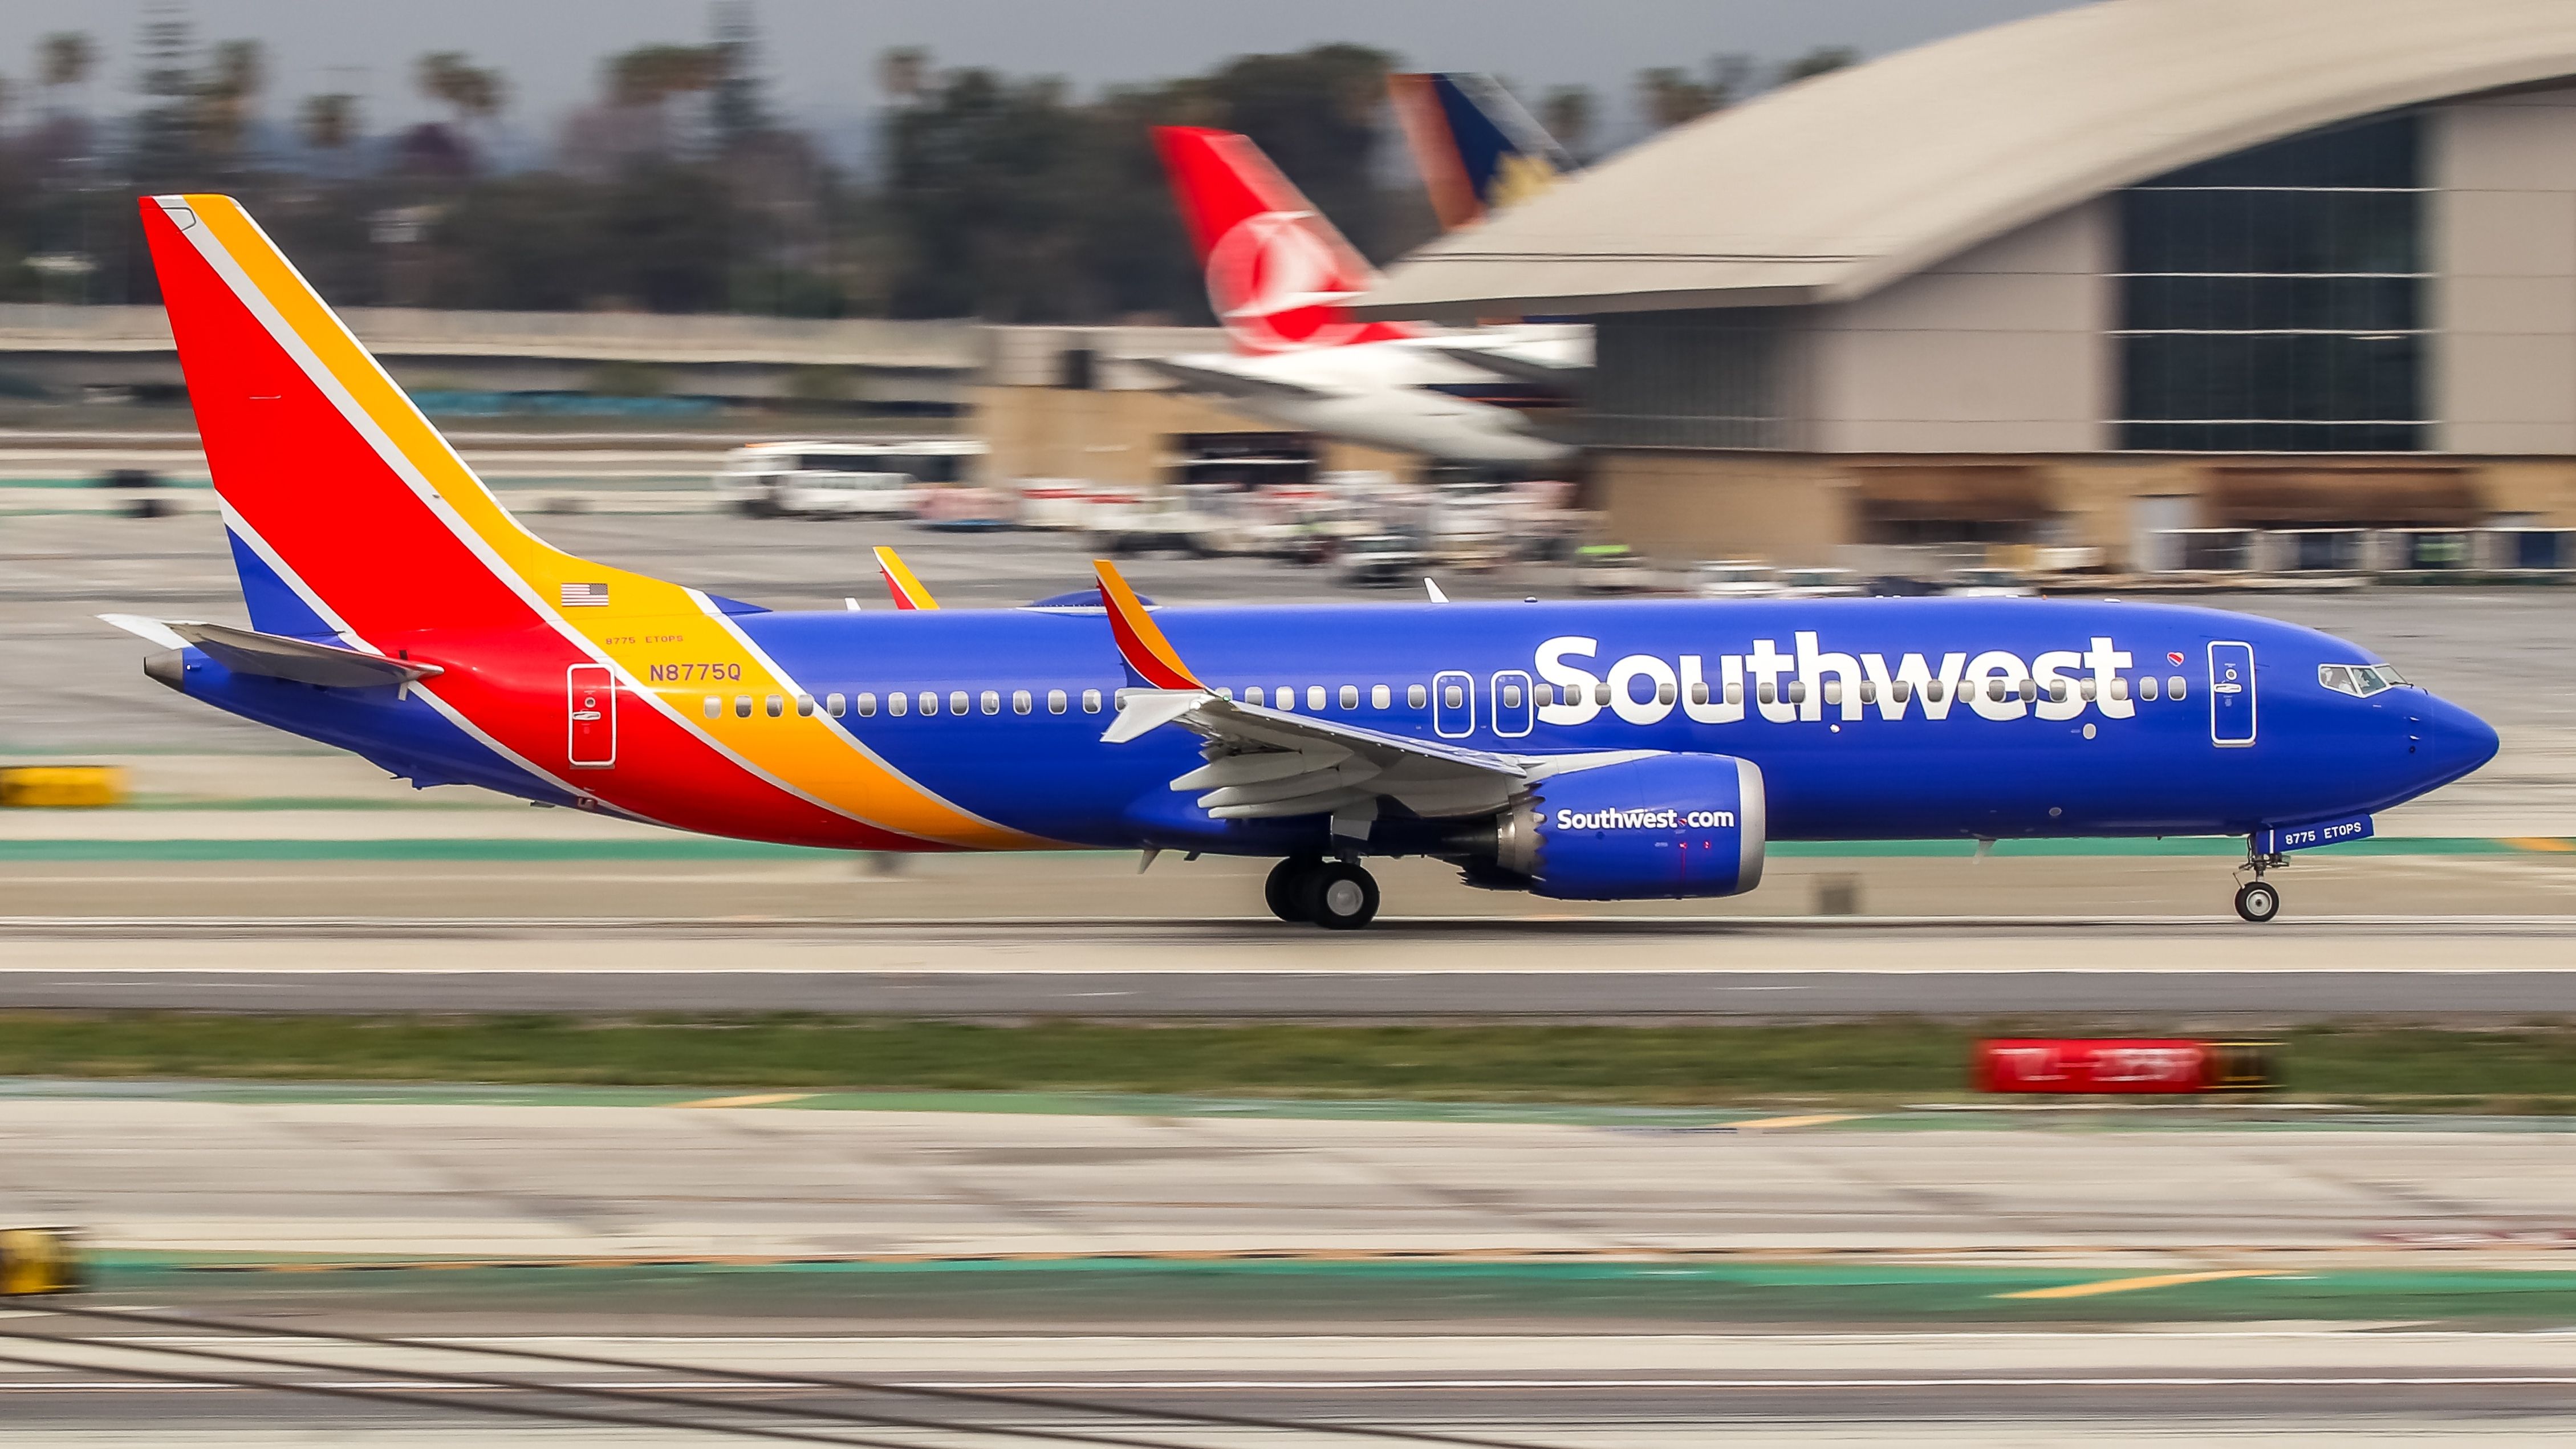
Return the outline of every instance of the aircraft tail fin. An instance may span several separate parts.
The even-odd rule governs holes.
[[[1389,76],[1389,94],[1444,230],[1471,224],[1546,189],[1578,168],[1570,155],[1495,77],[1476,73],[1404,73]]]
[[[1375,270],[1246,136],[1206,127],[1155,127],[1154,136],[1187,231],[1205,272],[1210,304],[1242,352],[1267,353],[1386,340],[1413,335],[1412,329],[1393,323],[1363,322],[1349,316],[1344,304],[1376,282]]]
[[[464,630],[562,626],[562,611],[617,607],[622,614],[703,608],[680,587],[586,561],[547,546],[517,523],[239,204],[221,195],[162,195],[140,201],[143,225],[254,626],[263,633],[354,642],[430,626]]]

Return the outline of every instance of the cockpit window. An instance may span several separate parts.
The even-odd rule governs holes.
[[[2325,688],[2361,698],[2367,698],[2405,682],[2393,667],[2383,664],[2351,666],[2329,664],[2319,666],[2319,681]]]

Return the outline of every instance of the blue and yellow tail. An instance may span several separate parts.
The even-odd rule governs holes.
[[[1390,96],[1444,230],[1461,228],[1549,188],[1578,167],[1569,154],[1496,79],[1488,75],[1468,73],[1406,73],[1389,76]]]

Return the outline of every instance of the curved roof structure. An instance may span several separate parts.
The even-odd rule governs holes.
[[[1359,302],[1362,315],[1471,319],[1510,313],[1572,313],[1834,301],[1857,296],[2071,204],[2178,167],[2336,121],[2445,97],[2576,76],[2576,4],[2566,0],[2103,0],[1941,41],[1786,88],[1674,129],[1486,222],[1418,250]]]

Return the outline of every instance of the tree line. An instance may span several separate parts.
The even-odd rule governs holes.
[[[643,45],[603,59],[596,94],[567,117],[539,155],[510,154],[511,87],[502,71],[453,50],[420,55],[407,78],[440,119],[376,133],[351,91],[273,96],[264,49],[252,39],[201,43],[183,17],[157,9],[142,22],[132,90],[102,100],[98,46],[78,31],[43,37],[22,85],[0,74],[0,301],[149,302],[157,299],[133,209],[137,194],[218,189],[241,197],[327,295],[344,305],[918,317],[977,316],[1000,322],[1207,322],[1207,302],[1147,134],[1154,124],[1208,125],[1247,132],[1363,251],[1382,261],[1426,240],[1436,227],[1417,186],[1390,181],[1382,97],[1395,56],[1352,43],[1234,59],[1207,74],[1081,95],[1061,80],[942,65],[916,49],[885,52],[875,78],[887,101],[866,175],[830,163],[814,139],[778,118],[760,82],[758,43],[746,6],[720,3],[704,42]],[[1679,124],[1765,88],[1852,63],[1852,51],[1828,46],[1775,69],[1723,55],[1698,71],[1658,66],[1637,76],[1637,109],[1650,129]],[[1584,87],[1555,87],[1533,109],[1578,157],[1601,145],[1600,100]]]

